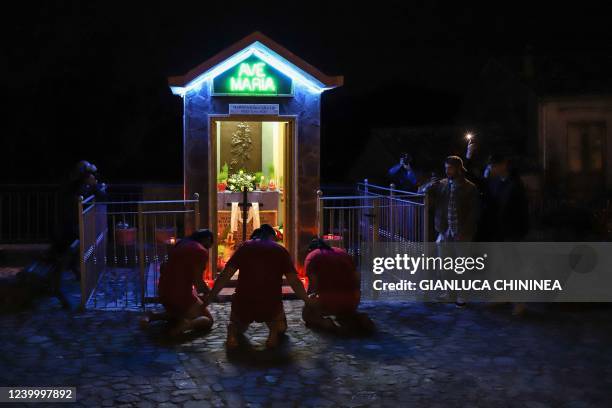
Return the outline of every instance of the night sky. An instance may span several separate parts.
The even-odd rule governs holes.
[[[453,125],[466,92],[477,81],[483,65],[492,58],[513,57],[520,59],[527,49],[540,58],[559,58],[572,63],[570,75],[579,88],[597,75],[612,76],[612,71],[597,68],[600,60],[609,61],[612,51],[608,12],[587,2],[557,2],[534,9],[532,4],[490,2],[484,6],[465,8],[466,2],[407,1],[387,2],[378,1],[356,6],[357,2],[232,2],[151,2],[69,1],[29,3],[4,13],[1,86],[5,101],[1,123],[2,157],[1,182],[55,183],[61,180],[79,158],[94,161],[110,183],[141,182],[182,182],[181,98],[170,93],[166,77],[183,73],[257,29],[327,74],[345,76],[345,86],[324,94],[322,116],[322,176],[324,181],[345,181],[345,163],[357,155],[371,128],[388,126]]]

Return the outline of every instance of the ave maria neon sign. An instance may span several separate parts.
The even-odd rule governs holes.
[[[292,79],[272,66],[263,61],[255,55],[251,56],[220,74],[213,79],[213,95],[224,96],[293,96],[293,83]]]

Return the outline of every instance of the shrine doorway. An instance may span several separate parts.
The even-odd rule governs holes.
[[[296,256],[295,238],[296,234],[295,187],[295,121],[293,117],[271,116],[228,115],[211,117],[210,174],[216,177],[210,177],[209,224],[214,230],[217,241],[211,251],[210,279],[214,279],[221,270],[238,245],[248,238],[256,226],[267,223],[276,229],[278,242],[287,248],[294,260]],[[249,186],[245,201],[244,186]]]

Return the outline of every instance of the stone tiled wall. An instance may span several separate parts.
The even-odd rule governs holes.
[[[202,220],[202,226],[208,226],[208,198],[209,194],[208,171],[210,152],[209,115],[218,115],[229,114],[229,103],[266,103],[279,104],[280,115],[288,115],[295,116],[296,130],[295,139],[297,147],[297,158],[296,163],[297,181],[293,188],[297,190],[296,205],[297,244],[298,256],[295,263],[301,264],[305,256],[305,249],[316,230],[316,191],[319,187],[320,179],[320,105],[321,95],[310,91],[298,83],[294,83],[294,98],[252,97],[210,97],[210,83],[204,83],[200,89],[190,91],[184,98],[184,173],[185,197],[191,197],[196,192],[200,193]]]

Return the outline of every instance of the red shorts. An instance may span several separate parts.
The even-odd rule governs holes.
[[[231,319],[236,321],[241,324],[247,325],[253,322],[270,322],[275,320],[283,313],[283,305],[281,300],[257,300],[243,299],[239,296],[235,294],[232,299],[231,314]]]
[[[317,298],[319,302],[319,306],[323,315],[337,315],[350,314],[356,311],[360,301],[360,291],[352,291],[350,292],[336,292],[322,293],[318,294]]]

